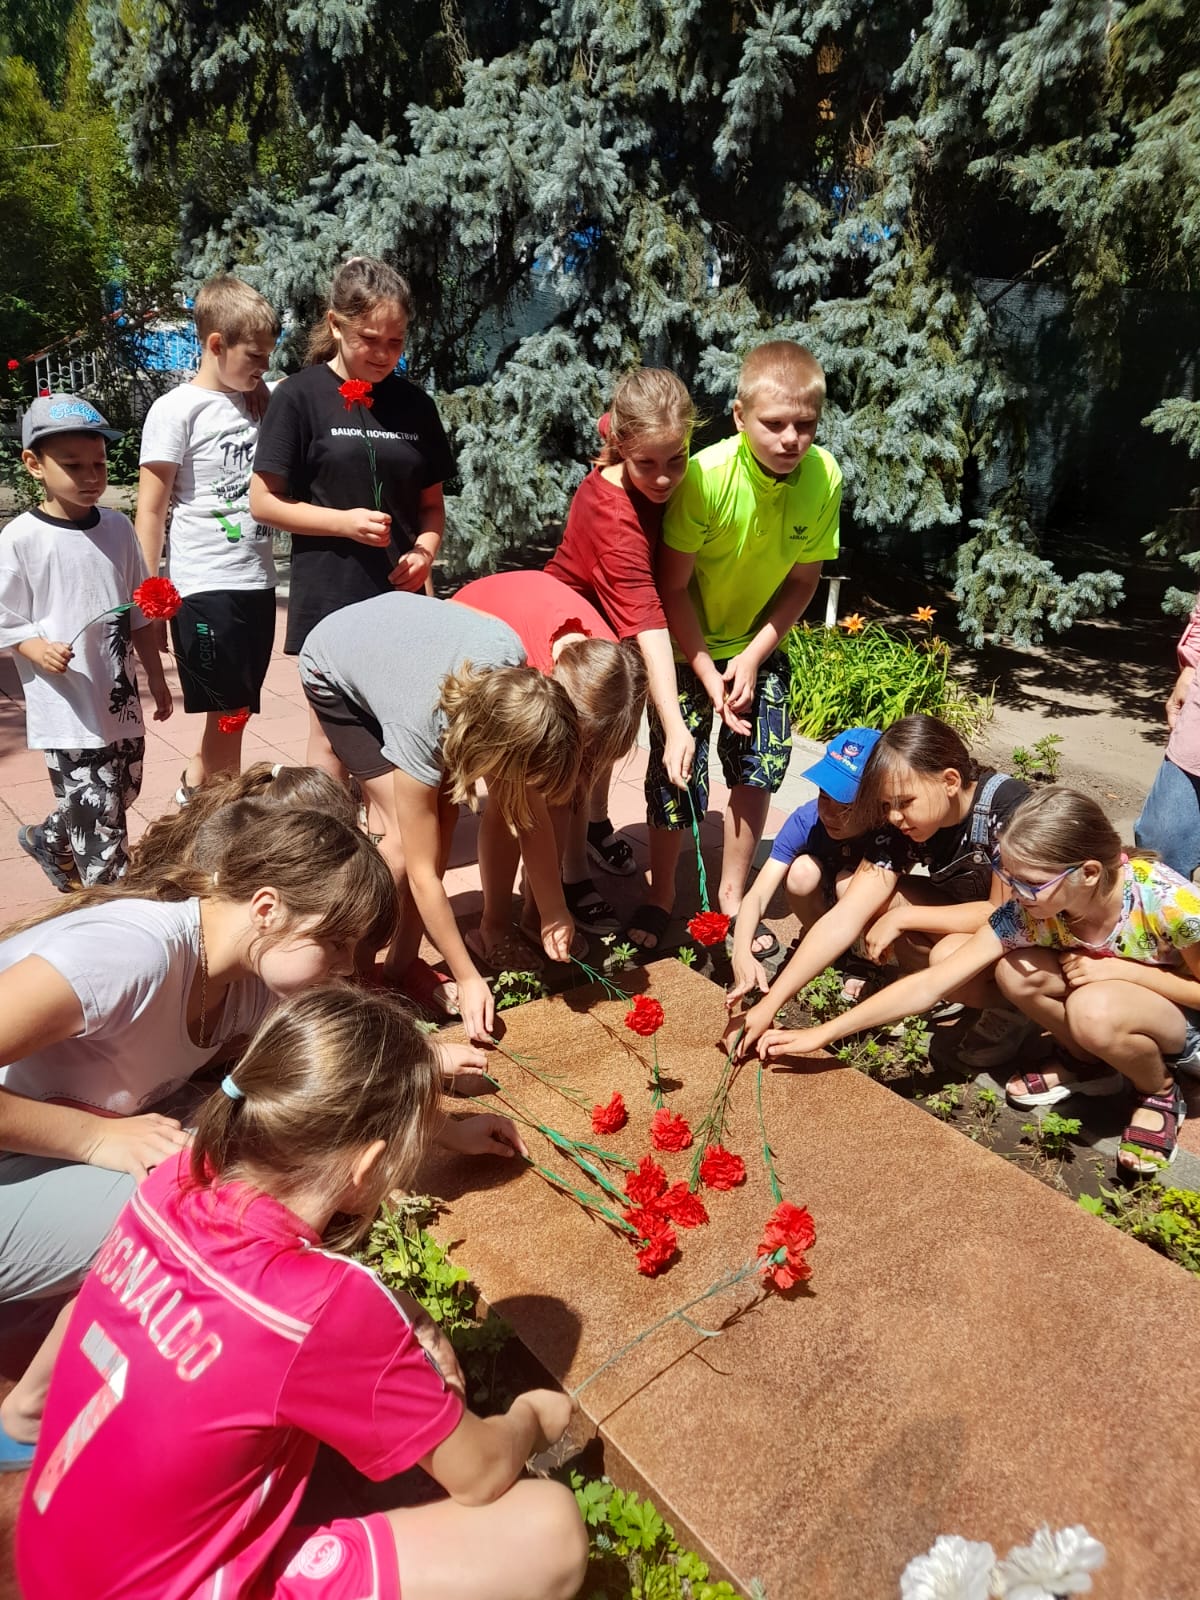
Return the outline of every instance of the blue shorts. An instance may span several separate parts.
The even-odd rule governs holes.
[[[1185,1022],[1185,1041],[1180,1051],[1169,1055],[1164,1053],[1164,1062],[1172,1072],[1184,1072],[1191,1076],[1200,1077],[1200,1012],[1187,1008],[1181,1008]]]

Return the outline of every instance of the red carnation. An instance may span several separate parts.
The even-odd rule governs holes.
[[[151,577],[144,580],[133,592],[132,599],[147,620],[166,620],[176,616],[182,605],[182,598],[177,588],[169,578]]]
[[[778,1205],[765,1224],[763,1237],[756,1252],[760,1256],[772,1256],[782,1248],[787,1254],[782,1262],[771,1262],[764,1265],[764,1273],[780,1289],[788,1289],[811,1276],[812,1270],[804,1254],[815,1242],[815,1225],[807,1209],[785,1201]]]
[[[689,1147],[692,1143],[692,1132],[685,1118],[664,1108],[657,1111],[652,1118],[650,1128],[651,1142],[655,1149],[666,1151],[680,1151]]]
[[[10,358],[7,363],[7,367],[10,372],[18,369],[20,364],[18,360],[14,358]]]
[[[338,393],[344,398],[344,408],[348,411],[356,404],[360,404],[369,410],[373,405],[371,394],[373,383],[362,380],[347,379],[339,386]]]
[[[613,1133],[624,1127],[628,1119],[626,1107],[620,1092],[614,1092],[608,1104],[594,1106],[591,1115],[593,1133],[601,1134]]]
[[[722,913],[705,911],[697,914],[687,923],[687,929],[692,938],[698,943],[704,946],[713,946],[726,939],[731,925],[730,917]]]
[[[677,1249],[677,1238],[674,1230],[661,1216],[639,1212],[633,1224],[638,1230],[642,1240],[637,1252],[637,1270],[644,1275],[654,1276],[666,1268]]]
[[[636,1206],[648,1206],[664,1192],[667,1186],[666,1174],[663,1168],[654,1161],[653,1157],[648,1154],[641,1159],[636,1173],[627,1180],[625,1192],[630,1201]]]
[[[686,1183],[681,1181],[672,1185],[658,1198],[653,1202],[653,1209],[680,1227],[691,1228],[708,1224],[709,1218],[706,1209],[698,1196],[690,1193]]]
[[[248,709],[243,709],[235,712],[223,714],[218,717],[218,728],[221,733],[230,734],[240,731],[246,726],[250,718],[250,713]]]
[[[726,1191],[744,1182],[746,1175],[745,1163],[741,1157],[727,1150],[718,1143],[707,1147],[699,1167],[699,1175],[706,1187],[719,1191]]]
[[[639,995],[632,1000],[631,1008],[627,1013],[624,1020],[628,1028],[643,1037],[650,1037],[662,1026],[665,1019],[665,1013],[661,1003],[649,996]]]

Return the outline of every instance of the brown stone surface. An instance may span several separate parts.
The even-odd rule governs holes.
[[[679,1532],[743,1587],[758,1575],[772,1600],[882,1600],[895,1594],[903,1565],[945,1531],[991,1541],[1002,1554],[1046,1519],[1055,1527],[1082,1521],[1110,1550],[1099,1593],[1109,1600],[1167,1600],[1200,1592],[1200,1435],[1191,1379],[1200,1358],[1200,1283],[860,1073],[815,1062],[797,1074],[767,1074],[763,1105],[786,1197],[811,1207],[818,1230],[812,1285],[787,1297],[735,1290],[693,1313],[710,1329],[739,1306],[751,1307],[715,1341],[673,1323],[588,1387],[581,1403],[604,1437],[606,1468],[618,1483],[647,1489]],[[759,1155],[751,1067],[736,1082],[729,1145],[745,1156],[749,1178],[742,1190],[707,1196],[711,1226],[680,1234],[682,1256],[661,1279],[639,1277],[630,1247],[525,1168],[499,1161],[435,1165],[428,1185],[452,1204],[439,1232],[462,1241],[455,1255],[540,1361],[570,1388],[641,1328],[750,1258],[771,1203]],[[529,1053],[600,1101],[620,1087],[632,1112],[628,1128],[599,1141],[636,1158],[648,1148],[649,1094],[630,1049],[650,1050],[620,1025],[625,1007],[587,990],[506,1013],[507,1047]],[[684,1081],[669,1103],[698,1122],[723,1062],[713,1043],[722,1019],[719,991],[671,960],[629,978],[664,1002],[668,1019],[658,1038],[665,1078]],[[584,1114],[499,1059],[496,1075],[556,1127],[589,1138]],[[690,1153],[660,1156],[671,1178],[686,1176]],[[533,1135],[537,1158],[560,1171],[565,1164]]]

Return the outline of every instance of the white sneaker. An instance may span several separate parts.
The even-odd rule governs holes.
[[[1019,1013],[998,1009],[990,1009],[982,1012],[979,1018],[966,1035],[957,1052],[958,1060],[964,1065],[981,1070],[987,1070],[1013,1060],[1036,1025]]]

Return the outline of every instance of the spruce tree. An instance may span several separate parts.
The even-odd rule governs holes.
[[[120,113],[134,164],[184,185],[187,277],[235,265],[303,323],[339,257],[352,249],[389,255],[412,277],[421,308],[412,354],[414,375],[435,387],[459,456],[461,485],[449,504],[453,544],[462,563],[479,569],[562,514],[595,444],[594,419],[620,370],[640,361],[674,367],[722,433],[741,356],[768,335],[809,343],[829,371],[829,402],[821,434],[846,472],[847,539],[861,545],[893,529],[961,529],[956,576],[968,636],[998,628],[1024,641],[1115,603],[1121,589],[1112,574],[1061,579],[1041,556],[1027,489],[1026,441],[1033,402],[1015,373],[979,279],[1063,283],[1091,381],[1120,383],[1119,320],[1131,290],[1183,284],[1199,212],[1194,109],[1200,58],[1194,0],[1147,0],[1122,12],[1073,0],[1017,0],[1002,9],[978,0],[769,0],[742,9],[704,0],[420,0],[400,11],[380,0],[92,1],[97,73]],[[492,367],[479,352],[524,320],[535,289],[551,303],[545,327],[511,338]]]

